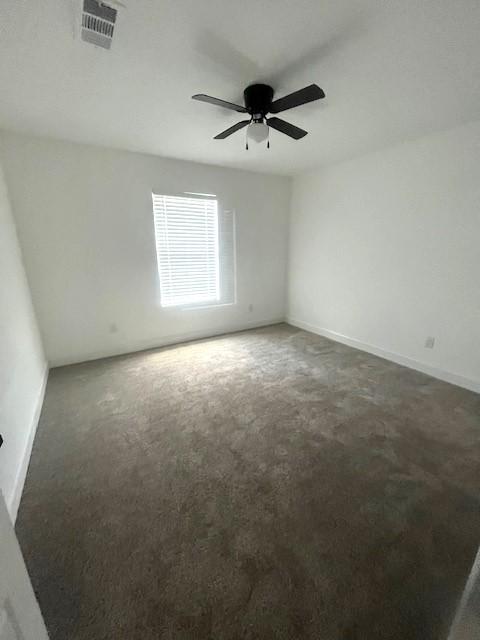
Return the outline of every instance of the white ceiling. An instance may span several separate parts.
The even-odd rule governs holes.
[[[480,4],[479,0],[168,0],[124,0],[128,8],[121,11],[111,51],[95,48],[74,37],[74,15],[81,5],[71,0],[0,0],[0,127],[73,140],[234,167],[292,175],[309,168],[362,154],[404,140],[480,118]],[[302,141],[294,141],[273,130],[270,151],[263,146],[244,151],[244,131],[220,142],[211,138],[243,117],[239,114],[190,100],[191,95],[201,92],[236,102],[241,101],[243,88],[256,80],[272,83],[277,97],[314,82],[324,89],[328,98],[282,114],[284,118],[310,131]]]

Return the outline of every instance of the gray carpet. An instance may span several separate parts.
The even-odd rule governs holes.
[[[284,324],[209,340],[52,370],[16,529],[52,640],[254,639],[377,640],[441,640],[446,634],[480,540],[480,396]]]

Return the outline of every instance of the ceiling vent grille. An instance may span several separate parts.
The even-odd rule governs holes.
[[[114,33],[114,29],[117,16],[117,10],[97,0],[83,0],[83,5],[81,29],[81,37],[83,41],[102,47],[106,49],[110,49]]]

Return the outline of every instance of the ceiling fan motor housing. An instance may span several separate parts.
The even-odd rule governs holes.
[[[247,87],[244,91],[244,97],[245,107],[250,115],[252,115],[253,121],[263,121],[263,119],[269,111],[273,99],[274,91],[271,86],[263,84],[254,84]]]

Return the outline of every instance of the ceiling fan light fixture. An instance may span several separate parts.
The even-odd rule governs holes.
[[[242,129],[246,128],[246,149],[249,141],[257,143],[267,141],[267,148],[269,148],[269,129],[272,128],[296,141],[306,136],[308,132],[278,117],[267,117],[268,114],[276,114],[326,97],[325,93],[318,85],[312,84],[273,101],[274,91],[271,86],[262,84],[253,84],[246,87],[244,91],[244,106],[233,103],[204,94],[196,94],[192,96],[193,99],[241,113],[249,114],[250,119],[244,119],[218,134],[213,139],[222,140]]]
[[[248,139],[254,142],[259,143],[263,142],[268,139],[269,131],[268,125],[263,122],[253,122],[248,125],[247,134]]]

